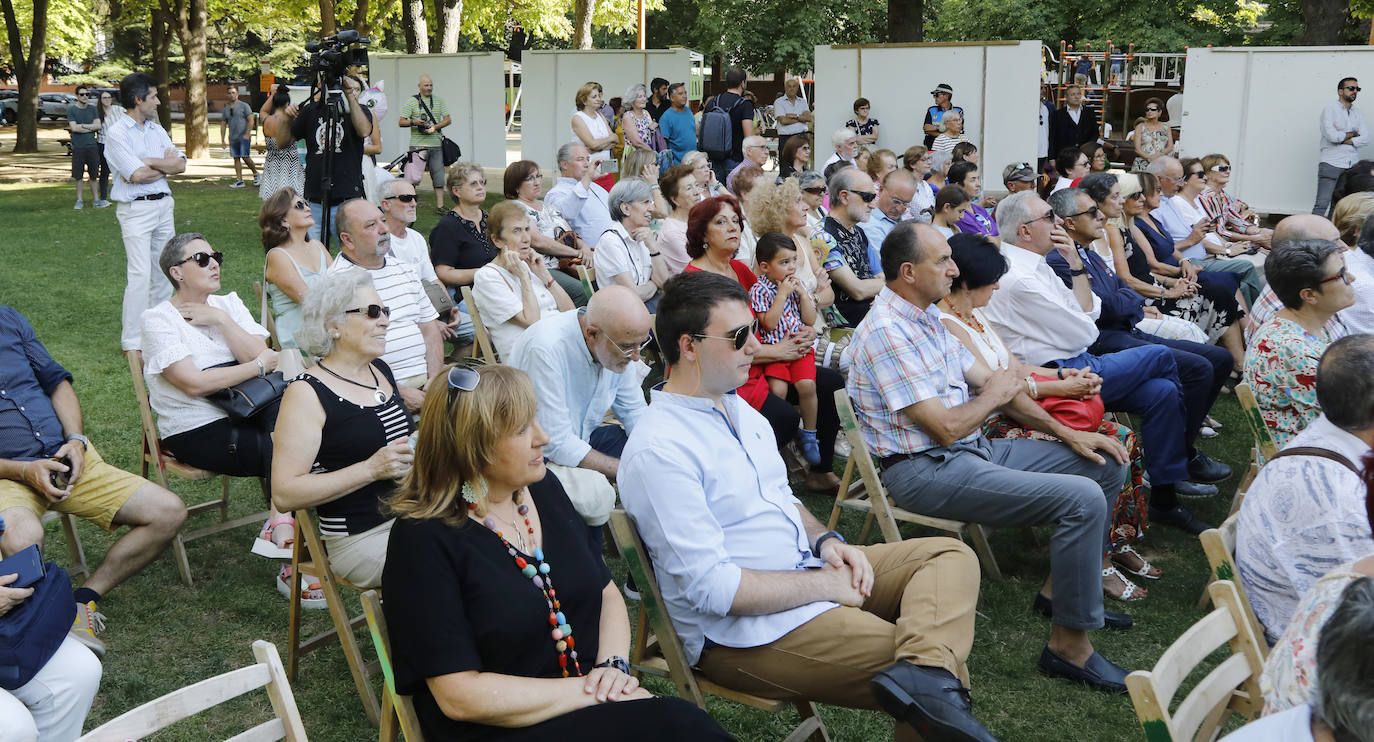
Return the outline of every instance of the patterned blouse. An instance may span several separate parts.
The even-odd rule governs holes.
[[[845,124],[846,127],[855,130],[859,136],[867,136],[872,134],[875,127],[880,126],[879,121],[875,118],[871,117],[861,124],[855,119],[848,120]]]
[[[1244,379],[1252,388],[1264,419],[1272,434],[1276,445],[1281,448],[1295,435],[1300,432],[1321,412],[1316,395],[1316,374],[1321,355],[1336,338],[1325,328],[1316,336],[1309,334],[1298,323],[1276,315],[1254,335],[1244,366]]]
[[[1333,569],[1314,583],[1299,603],[1287,628],[1266,659],[1260,681],[1260,686],[1265,701],[1262,715],[1266,716],[1306,704],[1317,697],[1317,652],[1319,636],[1322,628],[1340,603],[1344,589],[1362,575],[1351,571],[1355,562],[1349,562]]]

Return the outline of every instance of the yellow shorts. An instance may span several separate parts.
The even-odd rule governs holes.
[[[0,480],[0,511],[23,506],[40,518],[48,509],[71,514],[95,524],[108,532],[114,529],[113,518],[137,489],[148,482],[143,478],[116,468],[104,462],[94,445],[90,445],[85,454],[84,472],[75,485],[71,495],[61,502],[53,503],[23,483],[10,480]]]

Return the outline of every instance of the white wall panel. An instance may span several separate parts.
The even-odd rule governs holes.
[[[488,167],[504,168],[506,164],[504,123],[505,85],[502,52],[412,55],[370,54],[370,82],[384,81],[389,110],[382,122],[383,151],[377,160],[384,165],[408,149],[410,131],[397,126],[405,99],[416,95],[419,75],[427,73],[433,78],[435,95],[442,97],[448,105],[453,122],[443,132],[461,147],[464,161],[474,161]]]

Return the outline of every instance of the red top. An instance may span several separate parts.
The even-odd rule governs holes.
[[[758,280],[758,276],[745,264],[732,258],[729,262],[731,269],[735,272],[737,279],[748,292]],[[684,269],[683,273],[701,271],[702,269],[695,267],[689,263]]]

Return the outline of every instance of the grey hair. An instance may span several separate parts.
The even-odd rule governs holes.
[[[853,129],[846,127],[842,127],[834,132],[831,139],[833,147],[837,150],[848,140],[857,136],[857,132]]]
[[[653,198],[652,187],[643,179],[635,177],[626,177],[615,184],[609,194],[608,207],[611,217],[618,222],[623,220],[626,216],[623,207],[626,204]]]
[[[709,159],[705,152],[693,150],[689,152],[682,157],[681,164],[687,165],[694,168],[697,167],[700,162],[704,161],[709,163]]]
[[[1332,343],[1321,356],[1316,376],[1317,398],[1322,411],[1332,424],[1352,434],[1374,428],[1374,335],[1361,333],[1347,336]]]
[[[579,140],[565,143],[559,147],[556,157],[556,161],[561,170],[562,166],[572,161],[574,157],[573,152],[575,148],[586,148]]]
[[[1035,218],[1030,212],[1030,202],[1040,197],[1032,190],[1028,190],[1009,195],[998,203],[995,213],[998,229],[1004,241],[1010,240],[1014,242],[1021,226]]]
[[[639,95],[644,94],[647,98],[648,92],[646,86],[640,82],[629,86],[624,93],[623,103],[628,111],[632,106],[633,102]]]
[[[344,320],[346,311],[352,308],[358,288],[374,286],[369,270],[349,269],[325,272],[307,292],[303,303],[301,324],[294,334],[295,343],[304,353],[317,358],[327,357],[335,351],[335,338],[331,330]]]
[[[669,85],[667,93],[670,98],[676,91],[679,88],[685,87],[685,83],[673,83]]]
[[[841,193],[852,189],[856,178],[863,173],[856,168],[848,167],[835,172],[831,177],[828,186],[828,193],[832,209],[839,205]]]
[[[339,204],[334,217],[335,230],[339,235],[346,234],[352,235],[355,227],[354,219],[351,213],[353,209],[354,202],[366,202],[365,198],[348,199]]]
[[[197,240],[207,241],[203,234],[191,232],[176,234],[165,245],[159,257],[159,266],[164,274],[175,289],[179,289],[179,282],[171,276],[170,270],[175,265],[183,262],[182,253],[186,245]]]
[[[1265,261],[1265,274],[1275,294],[1288,309],[1299,309],[1303,303],[1301,292],[1306,289],[1319,289],[1324,278],[1325,264],[1330,256],[1344,249],[1341,243],[1332,240],[1311,239],[1307,240],[1287,240],[1276,243]]]
[[[1170,162],[1176,159],[1169,156],[1162,156],[1149,163],[1144,171],[1158,177],[1162,177],[1165,170],[1167,170]]]
[[[1051,194],[1047,200],[1056,215],[1065,220],[1078,211],[1078,197],[1083,196],[1092,199],[1087,192],[1081,188],[1065,188]]]
[[[812,170],[805,170],[797,174],[799,188],[804,189],[818,184],[824,186],[824,176],[819,172]]]
[[[946,174],[953,158],[952,152],[948,151],[936,151],[931,154],[931,172]]]
[[[395,177],[391,177],[377,183],[377,193],[378,201],[376,205],[380,206],[380,201],[386,199],[394,197],[402,185],[409,185],[409,182],[401,178]]]
[[[1118,183],[1118,177],[1114,174],[1107,172],[1096,172],[1088,174],[1081,179],[1078,187],[1084,191],[1096,202],[1100,204],[1110,196],[1111,188]]]
[[[1374,651],[1367,640],[1374,629],[1374,580],[1363,575],[1350,583],[1343,592],[1339,604],[1320,631],[1317,652],[1317,689],[1312,703],[1314,716],[1331,728],[1334,738],[1343,742],[1374,742]]]

